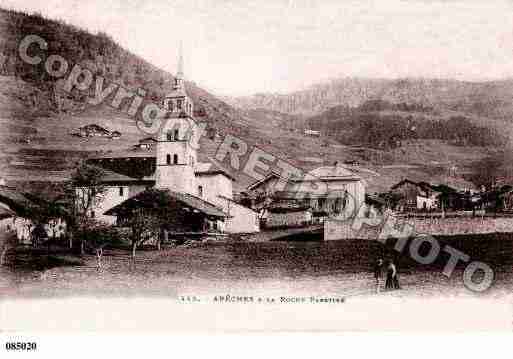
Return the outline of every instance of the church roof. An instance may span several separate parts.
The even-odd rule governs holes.
[[[229,178],[233,181],[236,181],[235,177],[223,166],[217,161],[213,159],[208,156],[205,156],[209,162],[199,162],[195,168],[195,175],[215,175],[219,174],[224,175]]]
[[[103,183],[122,182],[132,182],[139,181],[138,179],[121,174],[113,171],[102,168],[101,168],[104,174],[102,177],[102,181]]]

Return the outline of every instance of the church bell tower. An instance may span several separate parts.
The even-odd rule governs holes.
[[[173,89],[165,98],[163,103],[163,107],[166,111],[166,122],[158,136],[156,163],[156,188],[167,189],[177,192],[195,194],[196,192],[196,180],[194,170],[194,166],[197,161],[197,154],[195,149],[191,145],[192,135],[196,129],[193,117],[193,103],[186,93],[184,85],[183,66],[183,59],[181,45],[178,63],[178,68]]]

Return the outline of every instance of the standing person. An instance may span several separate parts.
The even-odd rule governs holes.
[[[380,258],[375,262],[374,267],[374,275],[376,287],[376,292],[379,293],[380,291],[380,283],[382,275],[383,265],[384,264],[382,259]]]
[[[394,265],[392,260],[388,260],[387,263],[386,274],[386,278],[385,289],[389,290],[390,289],[394,289],[394,277],[396,274],[396,270],[395,265]]]
[[[397,266],[392,262],[394,272],[393,277],[393,285],[394,289],[401,289],[400,285],[399,284],[398,275]]]

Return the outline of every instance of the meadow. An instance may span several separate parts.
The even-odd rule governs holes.
[[[183,294],[206,295],[219,295],[233,293],[261,293],[277,295],[320,295],[363,296],[376,295],[372,266],[376,258],[393,259],[397,262],[402,289],[379,295],[436,297],[449,295],[482,296],[502,296],[511,292],[513,281],[513,240],[509,234],[491,234],[437,237],[443,248],[446,243],[468,255],[473,259],[489,263],[495,273],[494,283],[490,289],[482,293],[471,292],[464,286],[462,278],[464,266],[459,264],[450,279],[441,274],[449,256],[443,253],[432,265],[421,265],[411,259],[407,250],[398,254],[392,249],[394,239],[385,245],[375,241],[363,240],[320,241],[308,240],[256,242],[236,241],[212,242],[194,242],[188,245],[165,246],[159,251],[151,247],[141,248],[138,252],[135,269],[130,267],[129,251],[122,248],[112,248],[104,250],[102,271],[97,270],[95,255],[78,256],[70,254],[66,248],[57,246],[38,249],[20,247],[7,254],[7,264],[2,270],[1,291],[10,296],[19,297],[102,296],[116,297],[135,296],[175,297]]]

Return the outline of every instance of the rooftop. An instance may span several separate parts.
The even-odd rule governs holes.
[[[325,166],[317,168],[309,172],[308,175],[315,177],[322,180],[337,179],[352,179],[356,180],[361,178],[353,172],[339,164],[337,164],[333,166]]]
[[[188,194],[170,191],[171,190],[163,191],[169,196],[168,198],[160,197],[160,193],[152,189],[141,192],[133,197],[130,198],[105,212],[105,215],[117,215],[124,212],[129,212],[133,209],[138,208],[155,208],[159,206],[165,206],[169,200],[178,202],[187,207],[200,212],[211,217],[224,218],[229,216],[219,208],[208,202],[198,197]]]

